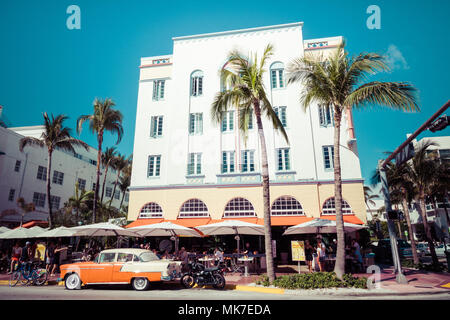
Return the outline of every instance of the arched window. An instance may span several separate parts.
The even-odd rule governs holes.
[[[207,207],[204,202],[198,199],[190,199],[183,204],[180,210],[178,218],[188,218],[205,217],[209,217],[209,213]]]
[[[336,213],[335,202],[335,198],[333,197],[325,201],[325,202],[322,209],[322,215],[335,215]],[[352,214],[352,210],[348,203],[343,199],[342,200],[342,213],[345,214]]]
[[[275,89],[280,88],[284,88],[285,86],[284,73],[284,64],[281,62],[275,62],[271,65],[270,69],[271,83],[271,88]]]
[[[224,218],[229,217],[243,217],[256,216],[253,205],[246,199],[244,198],[235,198],[231,200],[230,200],[226,206],[225,209],[224,214]]]
[[[191,74],[191,96],[200,96],[202,95],[203,87],[203,72],[199,70],[195,71]]]
[[[288,196],[282,196],[277,199],[273,204],[271,208],[271,215],[274,216],[285,216],[300,215],[304,215],[303,209],[301,205],[295,198]]]
[[[157,203],[151,202],[146,204],[142,207],[142,208],[139,215],[139,219],[152,218],[161,218],[163,217],[163,213],[162,209]]]

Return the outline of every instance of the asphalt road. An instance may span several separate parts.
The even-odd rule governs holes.
[[[78,290],[70,291],[61,286],[23,287],[18,287],[0,286],[0,300],[250,300],[354,300],[411,300],[450,300],[450,293],[428,295],[388,296],[365,297],[353,296],[314,295],[308,294],[302,295],[261,293],[232,290],[224,290],[204,289],[196,288],[192,289],[156,288],[142,292],[137,292],[127,286],[89,287]]]

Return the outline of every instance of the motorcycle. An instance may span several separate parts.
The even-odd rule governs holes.
[[[196,284],[199,286],[211,285],[217,289],[223,289],[225,286],[225,279],[223,275],[224,267],[223,265],[215,266],[217,267],[208,268],[196,262],[189,262],[188,267],[189,271],[185,272],[182,276],[180,281],[182,285],[186,288],[192,288]]]

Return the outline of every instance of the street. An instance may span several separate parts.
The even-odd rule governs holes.
[[[259,293],[234,290],[192,289],[156,288],[146,291],[140,292],[132,290],[129,286],[90,287],[72,291],[67,290],[62,286],[22,287],[18,287],[0,286],[0,300],[110,300],[250,300],[355,300],[450,300],[450,292],[439,294],[394,295],[379,295],[370,297],[364,296],[355,296],[308,294],[303,295]]]

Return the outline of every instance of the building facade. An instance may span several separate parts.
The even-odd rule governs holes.
[[[173,53],[169,55],[142,58],[141,60],[128,220],[137,220],[133,225],[154,223],[163,220],[176,220],[185,226],[195,226],[226,218],[243,219],[262,224],[263,210],[260,148],[254,116],[250,121],[248,134],[245,138],[238,128],[238,112],[232,109],[225,114],[222,123],[212,122],[211,106],[215,96],[224,86],[219,75],[231,50],[236,49],[244,54],[257,53],[260,58],[264,49],[270,42],[274,47],[274,53],[267,65],[264,81],[267,94],[289,137],[289,145],[268,119],[263,118],[267,149],[270,179],[270,198],[272,206],[272,225],[277,226],[294,225],[314,217],[334,218],[333,138],[334,134],[332,109],[313,104],[305,113],[299,103],[300,84],[287,85],[286,68],[292,60],[306,54],[327,54],[342,42],[342,37],[304,40],[302,34],[303,22],[280,25],[173,38]],[[363,183],[353,127],[351,113],[347,113],[343,121],[341,135],[341,155],[345,222],[363,223],[367,220],[363,192]]]
[[[24,216],[24,221],[37,220],[48,220],[48,205],[46,189],[47,161],[48,153],[46,148],[27,146],[22,153],[19,149],[19,140],[25,136],[40,138],[41,134],[44,129],[43,125],[29,127],[7,128],[0,127],[0,212],[1,216],[0,223],[13,225],[21,222],[21,213],[17,206],[17,199],[21,197],[27,202],[34,202],[36,210]],[[79,184],[80,189],[93,190],[96,179],[97,149],[90,147],[88,152],[84,148],[75,147],[75,153],[58,150],[54,151],[52,157],[51,188],[51,200],[54,212],[62,208],[65,202],[75,194],[75,184]],[[105,187],[105,196],[104,201],[108,201],[113,197],[112,206],[118,208],[122,200],[122,193],[117,186],[114,197],[112,193],[117,174],[111,167],[108,171],[107,181]],[[124,198],[123,204],[128,206],[128,193]],[[103,183],[104,172],[102,169],[101,184]]]

